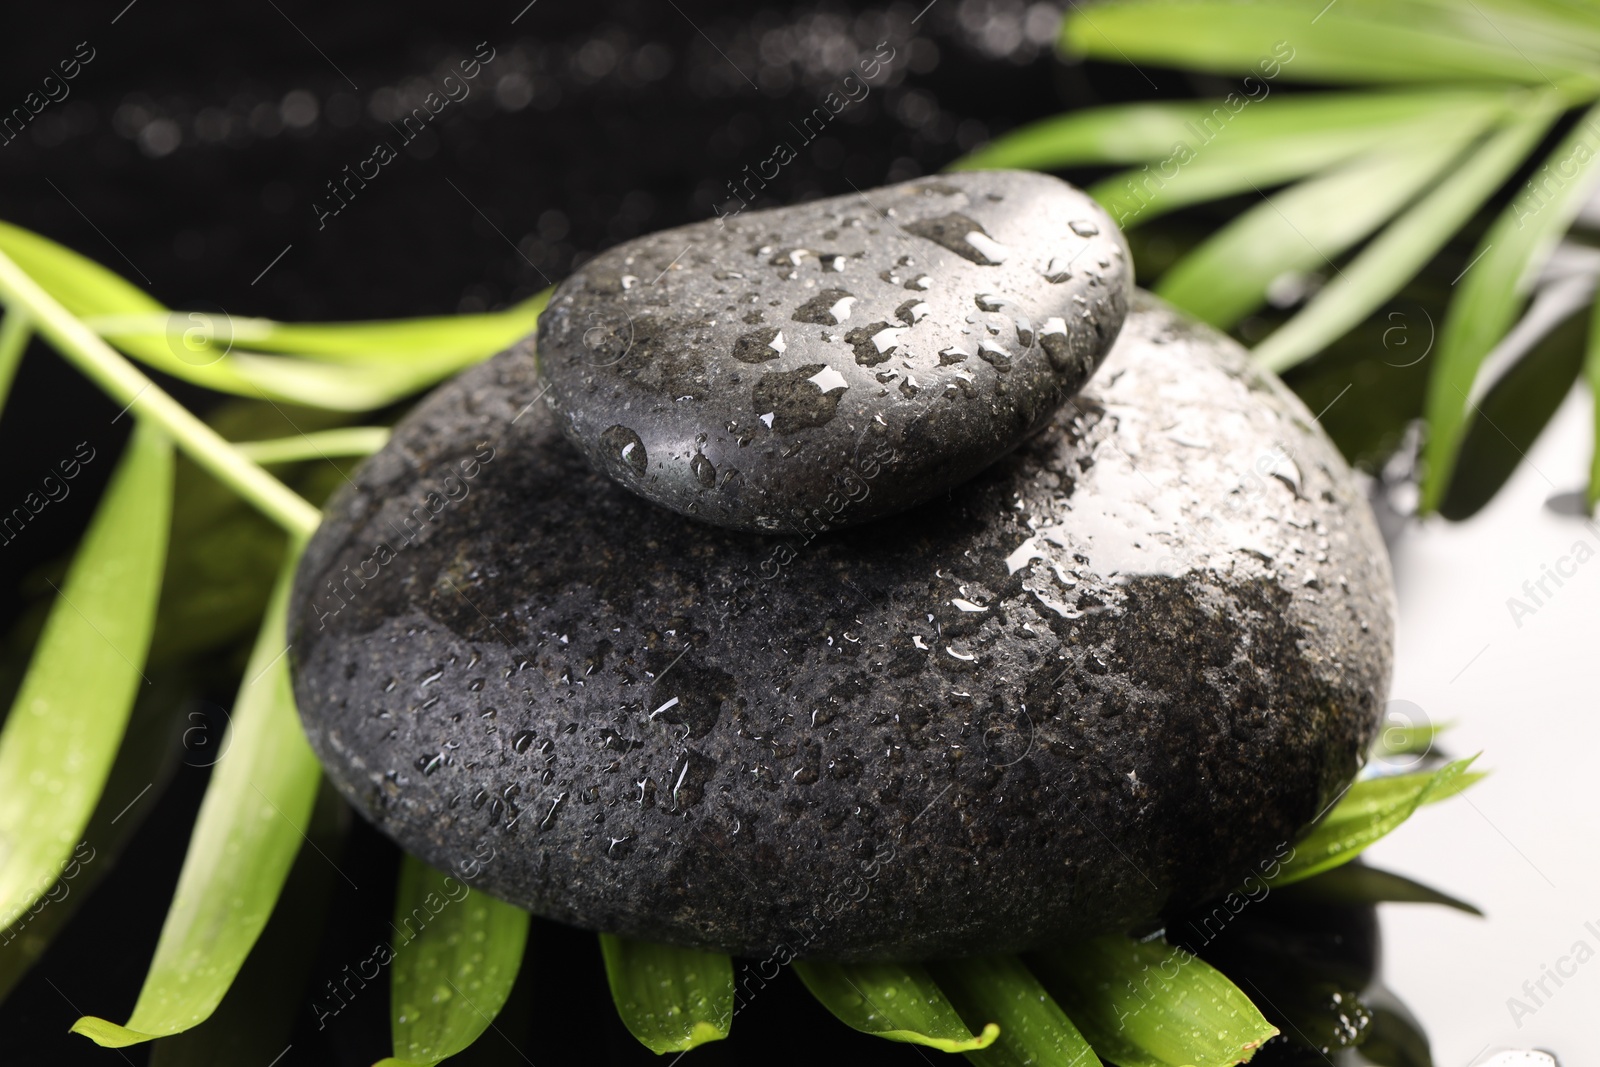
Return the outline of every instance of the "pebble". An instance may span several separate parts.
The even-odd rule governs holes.
[[[1039,430],[1094,371],[1116,336],[1125,315],[1132,274],[1125,242],[1107,215],[1081,191],[1046,174],[996,171],[924,179],[795,206],[718,218],[629,241],[591,260],[558,287],[538,326],[538,351],[560,426],[591,463],[646,499],[714,524],[758,532],[800,532],[845,527],[904,510],[959,485]],[[868,478],[862,468],[879,455],[892,455],[892,478]]]
[[[818,535],[763,536],[709,527],[649,503],[594,470],[564,436],[559,413],[533,402],[544,387],[525,343],[433,392],[334,498],[298,572],[290,634],[296,696],[310,742],[339,790],[384,833],[441,870],[472,869],[474,885],[543,916],[597,930],[762,958],[910,959],[1017,950],[1147,923],[1224,891],[1275,860],[1356,773],[1381,711],[1390,673],[1394,603],[1387,556],[1358,484],[1304,406],[1232,341],[1142,294],[1104,368],[1039,434],[940,500],[866,526]]]

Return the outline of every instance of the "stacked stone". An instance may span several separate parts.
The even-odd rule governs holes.
[[[533,339],[464,374],[423,401],[336,497],[300,568],[291,633],[297,697],[308,735],[336,786],[407,850],[541,916],[630,936],[756,956],[913,959],[1021,949],[1146,923],[1269,868],[1357,771],[1388,685],[1394,605],[1385,550],[1349,469],[1300,403],[1232,341],[1134,290],[1127,248],[1107,216],[1078,190],[1041,174],[962,174],[666,231],[603,253],[559,287]]]

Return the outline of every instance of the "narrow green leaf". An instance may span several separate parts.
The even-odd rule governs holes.
[[[1115,105],[1057,115],[1020,127],[984,145],[951,164],[950,170],[1021,169],[1045,170],[1089,164],[1125,164],[1159,160],[1171,154],[1177,142],[1195,139],[1194,127],[1212,113],[1212,103],[1181,101],[1177,102]]]
[[[182,380],[220,392],[341,411],[371,411],[406,398],[530,334],[548,296],[547,291],[504,311],[475,316],[441,317],[368,323],[287,325],[259,319],[235,319],[225,313],[170,311],[136,286],[98,263],[28,230],[0,222],[0,249],[53,298],[131,357]],[[250,338],[270,350],[250,351],[243,344]],[[292,358],[271,353],[270,346],[306,357]]]
[[[1257,361],[1277,373],[1304,360],[1352,328],[1407,283],[1523,161],[1557,116],[1561,105],[1548,93],[1529,106],[1523,118],[1493,134],[1427,195],[1375,238],[1302,310],[1254,349]]]
[[[1459,283],[1440,332],[1425,408],[1428,428],[1422,510],[1436,510],[1448,487],[1472,404],[1473,385],[1483,361],[1506,334],[1525,305],[1537,271],[1600,180],[1600,105],[1596,105],[1560,142],[1487,231]]]
[[[103,793],[84,831],[81,845],[54,885],[24,915],[13,921],[0,938],[0,1001],[4,1000],[68,925],[101,880],[113,870],[122,851],[159,802],[177,767],[186,694],[171,677],[155,676],[134,703],[123,740],[108,775]],[[164,625],[164,610],[156,625]]]
[[[492,1023],[504,1005],[517,976],[527,942],[529,914],[478,891],[408,855],[403,860],[396,902],[395,927],[410,934],[417,923],[413,940],[396,943],[391,969],[391,1023],[394,1057],[381,1061],[382,1067],[430,1067],[470,1046]]]
[[[1201,244],[1163,276],[1156,292],[1180,308],[1224,330],[1262,305],[1273,282],[1284,274],[1332,270],[1332,261],[1390,219],[1441,173],[1481,131],[1491,117],[1485,112],[1477,124],[1446,123],[1438,136],[1422,136],[1391,143],[1332,172],[1303,182],[1253,207]]]
[[[1312,0],[1125,0],[1121,3],[1074,7],[1062,24],[1062,47],[1073,53],[1114,62],[1140,62],[1259,78],[1275,68],[1284,79],[1321,82],[1499,81],[1535,85],[1566,81],[1578,88],[1594,85],[1592,58],[1557,38],[1512,43],[1490,21],[1453,7],[1389,0],[1376,4],[1347,0],[1332,4]]]
[[[1579,57],[1590,56],[1600,47],[1600,12],[1587,0],[1474,0],[1477,31],[1491,33],[1518,47],[1527,47],[1532,53],[1559,48]],[[1460,16],[1462,0],[1411,0],[1416,3],[1437,9],[1447,17]],[[1381,9],[1386,0],[1358,0],[1362,5]]]
[[[1350,863],[1329,870],[1299,883],[1293,891],[1298,898],[1315,902],[1348,905],[1363,905],[1387,902],[1438,904],[1481,917],[1484,913],[1476,906],[1394,873],[1356,863]]]
[[[194,313],[196,331],[188,340],[195,355],[224,355],[230,348],[260,354],[292,355],[335,363],[392,365],[401,361],[460,358],[469,353],[493,353],[531,334],[551,292],[547,290],[504,310],[486,313],[341,323],[284,323],[266,319],[228,316],[209,321],[209,313]],[[186,324],[181,311],[170,314],[118,314],[87,317],[86,324],[114,343],[139,340],[161,341],[170,336],[176,315],[180,325]]]
[[[388,441],[391,431],[386,427],[346,427],[335,429],[303,433],[290,437],[258,441],[234,442],[240,452],[252,460],[265,465],[328,458],[335,456],[365,456],[380,450]]]
[[[486,314],[353,323],[292,324],[192,313],[97,316],[85,322],[127,353],[177,377],[219,391],[284,400],[332,410],[365,411],[387,406],[483,360],[531,334],[550,296],[548,290],[505,310]]]
[[[1594,424],[1593,451],[1587,497],[1588,508],[1592,514],[1600,502],[1600,301],[1597,301],[1591,315],[1585,367],[1585,373],[1593,399],[1593,416]]]
[[[1341,163],[1369,147],[1375,138],[1365,130],[1342,136],[1318,136],[1314,138],[1285,138],[1281,148],[1265,150],[1260,146],[1222,147],[1191,155],[1184,149],[1156,166],[1120,172],[1091,185],[1087,191],[1124,229],[1147,223],[1181,208],[1239,194],[1261,192]]]
[[[1481,393],[1476,389],[1453,458],[1453,470],[1435,512],[1450,521],[1465,521],[1486,505],[1522,465],[1532,447],[1583,374],[1589,328],[1580,300],[1551,291],[1553,299],[1544,304],[1554,315],[1529,309],[1528,316],[1539,314],[1536,330],[1511,329],[1517,335],[1507,351],[1495,355],[1515,358]]]
[[[969,1061],[987,1067],[1101,1067],[1098,1059],[1085,1039],[1028,968],[1016,956],[990,956],[947,961],[929,965],[934,978],[966,1020],[981,1025],[993,1020],[1000,1028],[1000,1035],[990,1047],[965,1053]]]
[[[202,348],[193,351],[184,343],[141,333],[112,339],[118,349],[150,366],[185,381],[216,391],[337,411],[371,411],[401,400],[494,353],[490,350],[435,354],[395,363],[331,363],[235,350],[216,358]]]
[[[1089,190],[1123,226],[1143,223],[1182,207],[1237,194],[1264,193],[1267,189],[1344,163],[1361,155],[1396,145],[1454,139],[1462,143],[1506,113],[1507,92],[1465,93],[1455,91],[1382,95],[1347,93],[1269,100],[1231,116],[1222,106],[1159,164],[1115,175],[1092,186]],[[1431,101],[1431,110],[1382,122],[1388,109],[1372,109],[1372,103],[1391,104],[1396,96],[1410,107],[1418,97]],[[1302,98],[1319,104],[1314,109],[1300,104]],[[1292,125],[1285,118],[1304,118]]]
[[[1467,768],[1476,757],[1455,761],[1436,771],[1375,778],[1355,782],[1324,819],[1309,834],[1295,844],[1293,853],[1282,865],[1272,881],[1276,886],[1292,884],[1353,860],[1364,849],[1403,823],[1424,803],[1438,800],[1460,791]]]
[[[292,553],[280,576],[245,671],[220,759],[213,771],[154,956],[133,1012],[125,1027],[89,1015],[78,1020],[72,1028],[104,1046],[121,1047],[186,1030],[207,1018],[221,1001],[268,920],[302,841],[317,790],[321,770],[303,735],[294,704],[288,668],[285,623],[290,585],[298,553]]]
[[[1467,771],[1437,782],[1423,797],[1419,806],[1425,806],[1444,802],[1463,792],[1489,777],[1489,772],[1479,772]],[[1471,762],[1475,756],[1461,762]],[[1441,768],[1440,774],[1447,768]]]
[[[1396,127],[1464,107],[1484,107],[1505,98],[1501,90],[1409,89],[1265,96],[1235,110],[1225,100],[1185,101],[1115,105],[1072,112],[1027,124],[992,141],[952,164],[951,169],[1057,169],[1070,166],[1153,162],[1171,157],[1180,143],[1195,152],[1249,147],[1261,154],[1279,148],[1293,155],[1316,151],[1321,141],[1337,140],[1349,154],[1378,143]]]
[[[264,1050],[283,1050],[306,1013],[307,984],[322,946],[321,938],[307,935],[324,929],[337,887],[344,884],[327,857],[339,855],[354,813],[334,787],[324,778],[305,834],[310,848],[300,849],[270,919],[225,996],[211,1016],[197,1026],[151,1043],[148,1067],[205,1067],[257,1063]]]
[[[963,1052],[989,1048],[1000,1034],[1000,1026],[989,1020],[975,1036],[925,968],[907,963],[841,963],[798,961],[791,965],[811,993],[841,1021],[859,1031],[890,1040],[928,1046],[947,1052]]]
[[[9,256],[44,289],[76,316],[164,313],[166,309],[146,292],[100,264],[36,233],[0,221],[0,250]]]
[[[1439,735],[1453,726],[1453,722],[1442,722],[1437,724],[1424,724],[1400,726],[1385,726],[1374,740],[1371,749],[1372,756],[1380,758],[1428,753]]]
[[[0,737],[0,926],[8,926],[51,887],[70,859],[104,786],[139,686],[153,627],[169,531],[173,461],[171,442],[152,426],[138,423],[58,594]]]
[[[175,322],[186,329],[198,326],[201,332],[192,340],[194,356],[233,346],[265,353],[291,354],[337,361],[391,363],[399,356],[437,357],[471,351],[492,353],[529,333],[548,299],[549,289],[502,311],[460,316],[439,316],[372,322],[287,324],[265,319],[216,315],[214,321],[190,321],[182,311],[172,313],[142,289],[97,262],[29,230],[0,221],[0,247],[57,300],[102,335],[119,344],[124,339],[141,339],[165,345]],[[200,312],[201,320],[214,318],[210,312]]]
[[[31,324],[20,309],[6,309],[0,324],[0,409],[3,409],[22,357],[32,334]]]
[[[623,1023],[644,1046],[659,1054],[684,1051],[729,1036],[734,1008],[734,975],[731,959],[725,955],[685,949],[601,933],[599,939],[612,997]]]
[[[1193,954],[1159,941],[1143,943],[1115,934],[1028,958],[1030,964],[1101,1057],[1123,1067],[1226,1067],[1249,1060],[1260,1045],[1278,1032],[1231,981]]]

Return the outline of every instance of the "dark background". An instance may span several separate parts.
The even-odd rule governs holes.
[[[746,165],[753,166],[885,39],[896,59],[751,205],[763,208],[929,174],[997,134],[1038,117],[1106,101],[1214,91],[1216,85],[1180,73],[1067,63],[1050,52],[1062,4],[988,0],[776,6],[667,0],[517,0],[501,4],[324,5],[278,0],[182,8],[156,0],[91,5],[35,5],[11,15],[0,48],[0,111],[15,107],[84,42],[94,51],[63,102],[50,104],[18,139],[0,147],[0,217],[46,235],[111,267],[168,304],[292,320],[348,320],[496,309],[533,294],[597,251],[641,233],[705,219]],[[0,1059],[7,1063],[147,1063],[149,1047],[104,1051],[65,1031],[80,1012],[126,1019],[151,954],[207,775],[203,760],[179,759],[169,784],[138,801],[142,828],[46,957],[0,1008]],[[99,452],[64,502],[53,504],[0,553],[0,622],[22,619],[86,521],[131,420],[37,342],[28,353],[0,424],[0,500],[8,509],[83,440]],[[653,1062],[616,1021],[592,936],[537,922],[520,983],[498,1025],[470,1055],[482,1062]],[[360,825],[350,828],[323,869],[308,852],[296,878],[332,883],[332,913],[323,929],[274,925],[264,942],[296,942],[316,986],[386,937],[396,850]],[[786,977],[742,1013],[732,1041],[698,1051],[691,1063],[937,1060],[941,1055],[851,1036]],[[462,102],[450,105],[337,215],[319,221],[313,205],[380,140],[401,144],[391,124],[483,42],[496,51]],[[292,1021],[282,1063],[370,1063],[387,1052],[387,995],[374,988],[319,1031],[307,998]],[[225,708],[234,683],[224,668],[204,696]],[[165,380],[179,397],[204,412],[217,398]],[[267,1065],[278,1048],[252,1048],[233,1062]],[[810,1033],[838,1039],[837,1049],[818,1049]]]

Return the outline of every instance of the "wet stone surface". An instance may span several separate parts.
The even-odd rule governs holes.
[[[749,212],[670,230],[623,244],[587,263],[559,287],[539,325],[540,359],[560,425],[596,467],[647,499],[712,523],[761,533],[833,529],[898,512],[960,484],[1038,430],[1097,367],[1122,323],[1132,274],[1121,234],[1089,197],[1055,178],[1033,173],[982,172],[927,179],[787,208]],[[876,477],[888,457],[894,476]]]
[[[527,348],[511,350],[433,393],[335,499],[298,575],[291,632],[297,698],[311,742],[340,790],[388,835],[441,869],[476,870],[475,885],[545,916],[592,928],[761,956],[774,952],[841,958],[908,958],[1012,949],[1142,922],[1225,889],[1283,847],[1356,770],[1387,690],[1392,634],[1392,589],[1384,549],[1350,473],[1299,402],[1232,343],[1142,297],[1106,365],[1046,430],[948,496],[899,516],[813,538],[720,531],[641,500],[589,466],[536,397],[542,387]]]

